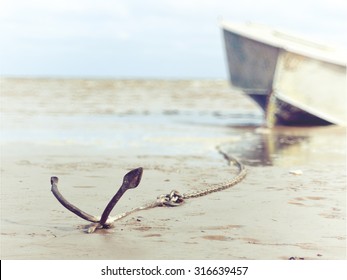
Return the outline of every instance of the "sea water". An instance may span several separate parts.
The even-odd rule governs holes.
[[[116,153],[132,150],[141,153],[145,150],[149,154],[177,154],[205,152],[208,145],[223,144],[226,151],[243,159],[247,165],[268,165],[283,163],[302,163],[306,161],[326,160],[332,157],[342,159],[346,156],[345,139],[345,130],[334,126],[309,128],[277,127],[271,130],[264,128],[264,113],[245,95],[233,87],[225,80],[200,80],[86,79],[39,78],[1,78],[1,142],[3,146],[15,143],[25,147],[27,143],[45,146],[84,146],[90,149],[116,149]]]

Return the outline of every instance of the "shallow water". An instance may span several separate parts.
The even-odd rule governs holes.
[[[245,96],[231,87],[227,81],[219,80],[129,80],[37,79],[3,78],[1,82],[1,109],[2,113],[1,132],[1,141],[3,145],[11,143],[33,143],[50,146],[73,145],[81,145],[101,149],[113,149],[143,148],[154,153],[172,154],[185,152],[183,145],[176,145],[182,140],[190,138],[191,145],[186,146],[190,153],[195,148],[194,139],[220,139],[226,150],[240,157],[249,165],[272,165],[290,161],[296,163],[314,160],[321,155],[343,160],[346,156],[345,137],[345,129],[336,127],[305,128],[277,127],[271,130],[258,129],[263,123],[263,115],[259,108]]]
[[[223,137],[230,134],[227,130],[228,126],[258,126],[263,122],[261,113],[253,103],[236,91],[232,90],[226,81],[204,81],[118,80],[80,80],[68,79],[64,80],[44,79],[3,79],[1,83],[2,93],[2,112],[3,116],[1,140],[3,144],[14,143],[34,143],[42,145],[88,145],[92,148],[120,148],[125,149],[137,147],[144,143],[146,150],[158,153],[162,152],[172,154],[179,152],[174,145],[165,145],[162,141],[177,140],[184,138]],[[180,153],[184,152],[181,144]]]

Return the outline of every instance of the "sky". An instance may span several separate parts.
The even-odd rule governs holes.
[[[264,24],[277,29],[282,29],[323,41],[333,42],[347,48],[347,0],[258,0],[142,0],[0,0],[0,75],[5,76],[98,77],[117,78],[150,78],[179,79],[202,78],[223,79],[228,78],[223,38],[219,24],[221,20],[240,23],[249,22]]]

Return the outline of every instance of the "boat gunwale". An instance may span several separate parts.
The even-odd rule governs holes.
[[[245,38],[259,42],[285,51],[294,53],[315,59],[321,61],[337,65],[346,68],[347,60],[347,50],[342,49],[335,46],[331,46],[316,42],[312,40],[308,40],[296,35],[270,28],[266,26],[254,24],[236,24],[224,21],[219,24],[223,30],[236,34]],[[251,29],[259,29],[266,30],[267,33],[271,32],[270,35],[262,36],[254,33]],[[273,33],[288,37],[288,38],[282,40],[276,37]],[[305,42],[305,44],[301,44],[288,39],[289,38],[296,39],[296,41],[300,41]],[[283,41],[287,41],[287,44]],[[312,46],[316,44],[316,47]]]

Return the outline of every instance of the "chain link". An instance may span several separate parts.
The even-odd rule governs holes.
[[[224,152],[223,152],[219,146],[216,146],[218,152],[227,160],[229,165],[234,165],[238,167],[238,172],[236,176],[232,179],[228,181],[222,183],[210,185],[209,187],[203,190],[199,190],[194,192],[186,193],[182,195],[177,190],[173,190],[168,194],[158,196],[156,201],[133,209],[127,212],[121,214],[114,218],[114,221],[121,219],[133,213],[138,211],[145,210],[157,207],[174,207],[182,205],[186,199],[197,198],[215,192],[221,191],[231,187],[242,181],[246,177],[247,172],[244,166],[240,161]]]

